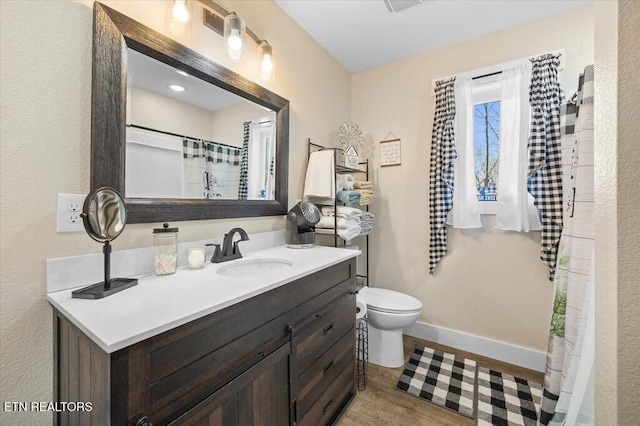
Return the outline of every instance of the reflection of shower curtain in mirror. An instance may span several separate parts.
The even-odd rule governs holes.
[[[190,140],[184,139],[183,144],[185,183],[184,193],[186,197],[193,198],[220,199],[235,199],[237,194],[240,180],[240,149],[216,143]]]
[[[245,123],[245,142],[242,149],[246,151],[246,155],[243,155],[243,162],[246,162],[246,175],[241,174],[241,179],[240,188],[246,191],[242,196],[247,196],[243,199],[275,199],[275,122],[270,119],[263,119]]]

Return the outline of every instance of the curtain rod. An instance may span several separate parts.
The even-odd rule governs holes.
[[[502,74],[502,71],[495,71],[497,72],[488,73],[486,74],[473,77],[472,76],[472,80],[474,80],[488,77],[496,75]]]
[[[257,122],[257,124],[261,125],[264,124],[274,124],[274,121],[270,119],[268,120],[266,120]],[[254,122],[250,120],[249,120],[247,121],[246,121],[242,124],[250,124]]]
[[[516,66],[522,62],[534,58],[547,54],[560,55],[560,64],[558,69],[560,70],[564,69],[566,58],[564,49],[556,50],[529,56],[515,60],[489,66],[444,77],[431,80],[431,96],[435,96],[435,87],[437,81],[443,80],[455,77],[468,77],[474,74],[481,74],[476,78],[482,78],[492,74],[493,73],[502,72],[502,70]]]
[[[158,133],[191,140],[194,141],[212,144],[235,149],[240,150],[242,149],[239,147],[226,144],[193,137],[178,134],[170,132],[164,131],[142,126],[131,124],[127,124],[126,127],[128,127],[150,131]]]

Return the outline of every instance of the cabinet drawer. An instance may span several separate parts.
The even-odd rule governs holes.
[[[347,296],[335,302],[328,305],[314,314],[310,315],[310,320],[299,327],[296,333],[296,346],[297,356],[296,375],[300,375],[328,349],[332,346],[349,330],[354,327],[355,315],[355,295],[347,295]]]
[[[355,355],[354,336],[354,329],[350,329],[344,336],[308,368],[298,379],[297,386],[299,416],[303,417],[310,408],[338,377],[340,372],[344,370],[348,365],[353,369]]]
[[[302,418],[298,424],[302,426],[308,425],[313,426],[327,425],[333,420],[336,414],[340,411],[347,400],[354,390],[354,373],[352,365],[348,365],[341,373],[325,393],[319,398]]]
[[[169,426],[214,426],[218,425],[229,426],[285,426],[290,424],[288,377],[288,358],[290,346],[286,344],[278,349],[272,354],[219,390],[171,423]]]

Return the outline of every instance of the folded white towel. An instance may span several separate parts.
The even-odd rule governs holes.
[[[314,203],[323,204],[334,203],[336,189],[335,191],[334,171],[335,163],[334,150],[325,150],[311,153],[308,163],[303,195],[304,199]]]
[[[355,238],[361,234],[361,227],[357,225],[348,228],[342,229],[337,229],[337,235],[347,242]],[[320,228],[316,228],[316,233],[332,235],[334,233],[334,229]]]
[[[350,174],[345,174],[344,176],[343,174],[345,182],[348,182],[349,186],[351,186],[351,189],[353,189],[353,186],[355,182],[355,178]]]
[[[362,215],[362,210],[353,207],[343,206],[337,206],[337,216],[339,217],[360,216]],[[323,216],[335,216],[334,206],[325,206],[321,208]]]
[[[354,238],[355,238],[360,235],[361,231],[361,227],[356,225],[345,229],[338,229],[337,231],[338,235],[348,243]]]
[[[322,216],[319,222],[315,225],[317,229],[318,228],[329,228],[333,229],[337,221],[337,229],[344,229],[353,226],[360,225],[360,217],[356,216],[352,216],[345,218],[341,217],[329,216]]]
[[[338,187],[340,187],[344,190],[354,190],[353,183],[355,180],[352,175],[347,175],[339,174],[335,177],[338,183]]]

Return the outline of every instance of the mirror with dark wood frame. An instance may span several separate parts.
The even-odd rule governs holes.
[[[96,1],[94,8],[91,151],[91,189],[109,186],[124,194],[129,223],[141,223],[170,221],[282,215],[286,214],[288,199],[287,179],[288,169],[289,101],[188,48],[122,14]],[[273,199],[222,199],[154,198],[131,197],[125,192],[127,115],[127,69],[129,49],[133,50],[245,99],[275,113],[275,145]]]

